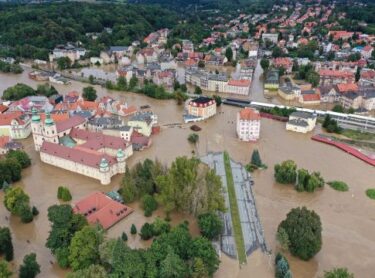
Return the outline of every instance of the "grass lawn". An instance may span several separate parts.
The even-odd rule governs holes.
[[[370,188],[372,189],[367,189],[366,191],[366,195],[370,198],[375,200],[375,188]]]
[[[338,191],[340,191],[344,192],[349,190],[349,186],[345,183],[341,181],[331,181],[327,183],[334,189]]]
[[[342,131],[341,135],[343,135],[351,139],[356,140],[372,141],[374,140],[375,142],[375,134],[372,133],[362,132],[354,130],[353,130],[346,129]]]
[[[230,164],[230,158],[227,152],[224,152],[224,160],[226,175],[228,192],[230,205],[231,214],[235,240],[237,249],[238,257],[240,264],[246,263],[246,254],[242,230],[239,213],[234,185],[233,177]]]

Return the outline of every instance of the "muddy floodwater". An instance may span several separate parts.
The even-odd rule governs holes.
[[[264,228],[266,241],[274,254],[278,249],[275,239],[278,224],[284,219],[291,208],[303,206],[313,209],[320,215],[323,227],[323,243],[321,251],[311,260],[307,262],[288,256],[294,277],[320,277],[325,270],[342,266],[346,267],[358,277],[370,278],[375,276],[375,201],[366,197],[365,190],[370,187],[375,187],[375,168],[335,148],[311,140],[310,136],[287,132],[283,123],[265,119],[261,120],[261,139],[256,143],[239,142],[235,135],[235,123],[237,108],[225,106],[219,108],[217,115],[213,118],[198,124],[202,129],[199,133],[200,139],[196,147],[188,143],[187,137],[191,132],[188,125],[173,127],[163,127],[164,124],[182,123],[182,107],[176,105],[174,101],[159,101],[134,94],[111,92],[96,86],[100,96],[107,94],[126,99],[130,104],[141,105],[149,104],[158,116],[162,129],[160,134],[153,137],[153,144],[151,148],[142,152],[135,152],[128,162],[130,167],[145,158],[156,159],[168,164],[178,156],[185,155],[190,156],[194,150],[199,156],[211,151],[220,151],[227,150],[234,160],[244,163],[249,161],[253,149],[259,149],[263,162],[268,165],[268,169],[254,174],[254,192],[259,215]],[[32,138],[22,141],[26,150],[32,157],[32,166],[24,171],[22,181],[18,183],[30,196],[31,204],[39,208],[40,213],[31,224],[21,224],[18,218],[11,216],[1,203],[0,208],[0,226],[9,226],[12,231],[15,254],[14,265],[18,267],[24,255],[33,252],[37,253],[37,258],[42,267],[40,277],[63,277],[68,272],[57,267],[53,257],[44,245],[50,228],[47,218],[47,208],[52,205],[58,203],[56,196],[57,186],[64,185],[71,190],[73,197],[72,203],[95,190],[108,191],[117,189],[122,176],[114,177],[110,185],[104,186],[92,179],[41,163],[38,154],[33,150]],[[275,164],[286,159],[294,159],[299,167],[314,171],[320,171],[325,180],[342,180],[350,186],[349,192],[336,192],[328,186],[314,193],[298,193],[292,187],[275,184],[273,177],[273,168]],[[256,251],[248,259],[247,265],[239,267],[238,262],[222,255],[220,268],[215,277],[273,277],[273,258]],[[129,230],[132,223],[136,223],[138,228],[146,221],[152,222],[152,218],[145,218],[141,209],[136,209],[140,206],[136,203],[131,205],[136,210],[133,214],[120,222],[108,231],[107,237],[117,237],[125,230],[129,236],[129,245],[133,247],[147,247],[151,242],[143,242],[130,236]],[[35,88],[38,83],[28,79],[26,70],[22,75],[0,75],[0,93],[9,86],[21,81]],[[191,232],[196,236],[198,232],[197,223],[188,215],[174,214],[173,223],[189,219]],[[69,86],[55,85],[56,89],[64,94],[72,90],[80,91],[86,84],[73,82]],[[156,215],[164,216],[162,210],[158,210]],[[0,203],[4,194],[0,192]]]

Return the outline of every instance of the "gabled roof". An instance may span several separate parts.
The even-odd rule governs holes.
[[[241,120],[250,121],[256,121],[260,120],[260,114],[257,110],[253,109],[247,107],[247,108],[242,109],[239,113],[239,117]]]
[[[58,122],[56,124],[57,132],[59,133],[70,129],[80,125],[87,121],[86,120],[84,117],[83,117],[76,115],[64,121]]]
[[[78,213],[84,215],[90,224],[94,224],[99,223],[104,229],[108,229],[115,224],[133,212],[133,209],[118,202],[113,200],[101,192],[97,191],[92,193],[86,197],[77,202],[73,208],[73,213]]]

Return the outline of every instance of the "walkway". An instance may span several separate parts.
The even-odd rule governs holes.
[[[259,247],[260,247],[263,252],[268,252],[264,236],[263,230],[256,207],[255,199],[252,191],[251,178],[250,174],[245,169],[242,165],[231,160],[230,162],[231,166],[240,219],[244,242],[246,255],[248,256]],[[201,161],[209,165],[210,168],[214,169],[217,175],[220,176],[222,181],[225,192],[224,196],[226,206],[229,210],[221,215],[224,222],[224,230],[221,239],[221,248],[224,253],[234,258],[237,258],[237,250],[234,237],[227,185],[225,168],[224,164],[223,153],[209,153],[209,154],[201,158]]]

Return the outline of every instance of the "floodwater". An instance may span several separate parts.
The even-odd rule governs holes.
[[[235,121],[238,108],[223,106],[218,109],[218,114],[213,118],[198,124],[202,129],[199,133],[200,140],[196,147],[187,142],[187,137],[191,132],[187,124],[172,128],[162,127],[161,133],[153,138],[153,147],[142,152],[136,152],[128,161],[130,167],[145,158],[158,159],[163,163],[170,163],[178,156],[185,155],[190,156],[194,150],[200,156],[209,151],[220,151],[227,150],[234,160],[244,163],[249,161],[253,149],[259,149],[263,162],[268,165],[268,169],[254,174],[254,192],[258,210],[268,246],[275,252],[279,249],[274,238],[278,224],[284,219],[291,208],[303,206],[313,209],[320,215],[323,227],[323,248],[311,261],[307,262],[288,256],[294,277],[319,277],[326,270],[336,267],[345,266],[358,277],[370,278],[374,276],[375,270],[374,260],[375,248],[375,202],[366,197],[365,190],[370,187],[375,187],[375,171],[373,167],[335,148],[311,140],[310,136],[287,132],[283,123],[265,119],[261,123],[261,139],[256,143],[246,143],[237,141],[235,133]],[[41,163],[37,153],[33,150],[32,138],[23,141],[26,151],[32,156],[32,166],[24,171],[22,181],[18,183],[30,195],[31,203],[39,208],[40,214],[31,224],[21,224],[18,218],[12,216],[0,205],[0,226],[7,226],[11,227],[15,251],[15,264],[19,266],[24,255],[36,251],[38,260],[42,267],[41,277],[63,277],[66,272],[58,267],[49,251],[44,245],[50,228],[47,218],[47,207],[57,203],[56,194],[58,186],[65,185],[71,190],[74,202],[95,190],[107,191],[117,189],[121,180],[121,176],[114,177],[110,185],[104,186],[92,179]],[[312,171],[320,171],[327,181],[337,179],[349,183],[350,192],[337,192],[329,187],[314,193],[299,193],[289,186],[279,185],[273,181],[273,165],[287,159],[294,159],[299,166]],[[222,255],[222,262],[216,278],[237,277],[273,277],[273,257],[269,257],[257,251],[248,258],[248,263],[240,268],[236,261]],[[105,94],[126,99],[130,104],[141,105],[149,104],[158,116],[160,124],[182,123],[183,106],[177,106],[173,100],[167,101],[152,100],[141,95],[112,92],[97,86],[99,96]],[[141,242],[131,237],[129,231],[131,224],[135,223],[138,228],[146,221],[153,221],[144,217],[142,211],[137,209],[134,213],[109,230],[107,236],[112,237],[118,236],[124,231],[128,232],[130,246],[137,247],[148,246],[150,242]],[[24,82],[35,88],[38,83],[28,79],[26,70],[22,75],[0,75],[0,92],[18,82]],[[74,90],[80,91],[87,85],[73,81],[71,85],[55,85],[56,89],[62,93]],[[188,219],[193,234],[199,234],[196,224],[191,217],[178,214],[173,217],[173,223]],[[162,210],[158,210],[156,214],[163,216]],[[3,199],[3,193],[0,193],[0,203]],[[133,204],[134,209],[139,205]]]

